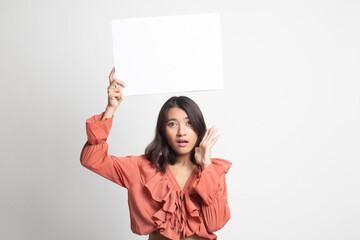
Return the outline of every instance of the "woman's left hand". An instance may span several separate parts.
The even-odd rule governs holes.
[[[211,164],[211,149],[216,142],[219,138],[220,136],[215,134],[219,131],[218,130],[215,126],[213,126],[209,129],[208,129],[198,147],[195,148],[195,157],[196,163],[202,167],[203,171],[207,166]]]

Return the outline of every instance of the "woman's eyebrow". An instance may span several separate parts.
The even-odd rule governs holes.
[[[172,121],[176,121],[178,119],[172,118],[170,120],[169,118],[166,122]],[[189,119],[189,117],[185,117],[187,118],[183,118],[185,119]]]

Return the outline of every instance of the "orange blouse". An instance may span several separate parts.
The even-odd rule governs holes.
[[[83,166],[123,187],[128,189],[128,201],[131,223],[131,229],[135,234],[146,235],[156,231],[167,238],[177,240],[181,237],[187,237],[195,234],[199,237],[206,239],[218,239],[213,232],[221,229],[230,218],[230,212],[227,202],[227,192],[225,176],[232,163],[223,159],[211,158],[212,163],[202,171],[200,166],[195,168],[185,183],[183,190],[181,190],[179,184],[169,168],[163,173],[157,170],[149,160],[144,155],[119,157],[108,154],[108,145],[106,141],[110,132],[114,116],[102,121],[103,112],[86,120],[86,130],[88,139],[81,152],[80,161]]]

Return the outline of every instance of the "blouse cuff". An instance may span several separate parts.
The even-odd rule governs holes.
[[[111,117],[104,120],[101,120],[102,117],[104,113],[103,111],[101,114],[95,115],[91,117],[86,120],[86,131],[88,139],[88,143],[91,145],[99,144],[105,142],[106,142],[107,139],[111,129],[112,123],[114,116]]]
[[[194,187],[198,194],[199,194],[206,205],[210,205],[215,197],[216,193],[220,186],[219,181],[220,181],[219,176],[215,168],[213,163],[212,163],[201,172],[199,172],[200,176],[199,177],[194,183]]]

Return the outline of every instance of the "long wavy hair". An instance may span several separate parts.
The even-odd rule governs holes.
[[[180,96],[178,97],[174,96],[167,100],[162,107],[160,111],[158,116],[157,123],[155,131],[155,136],[151,143],[146,147],[145,151],[145,155],[147,159],[153,163],[156,169],[164,173],[168,165],[168,164],[172,165],[176,163],[176,152],[172,149],[167,140],[165,130],[168,112],[170,108],[178,107],[185,111],[190,119],[193,130],[197,133],[198,138],[196,143],[194,147],[191,151],[191,160],[195,165],[196,163],[194,155],[196,146],[197,148],[200,143],[206,132],[206,125],[201,111],[197,104],[191,99],[185,96]]]

